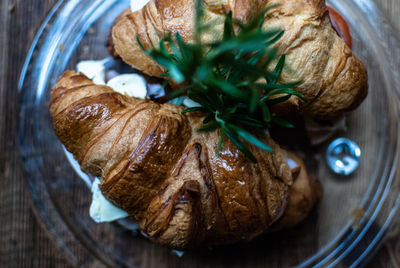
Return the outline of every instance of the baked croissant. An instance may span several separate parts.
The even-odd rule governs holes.
[[[327,8],[324,0],[204,0],[206,21],[213,21],[214,26],[212,31],[202,37],[207,41],[219,39],[222,33],[224,17],[221,6],[233,12],[234,17],[242,21],[249,21],[258,12],[267,6],[276,3],[280,5],[267,14],[264,27],[280,28],[285,30],[285,34],[276,45],[279,49],[279,53],[286,54],[286,66],[282,74],[280,82],[284,83],[302,80],[302,84],[294,90],[302,93],[309,101],[305,103],[294,97],[279,107],[279,111],[300,111],[304,114],[319,119],[326,120],[334,118],[357,107],[367,95],[368,85],[366,68],[336,32],[331,23]],[[113,55],[118,55],[127,63],[151,76],[158,76],[165,71],[145,54],[137,44],[136,35],[146,47],[158,46],[160,39],[169,33],[179,32],[187,42],[193,40],[194,18],[195,11],[194,4],[195,0],[151,0],[142,10],[133,13],[127,10],[117,19],[112,29],[111,39],[109,43]]]
[[[106,86],[96,85],[85,76],[69,70],[59,80],[51,92],[50,110],[56,135],[81,165],[82,170],[100,178],[101,184],[100,188],[105,197],[118,207],[128,212],[131,217],[139,223],[140,227],[152,240],[179,249],[204,245],[216,245],[248,240],[265,232],[295,225],[304,219],[321,197],[321,188],[315,177],[309,176],[302,161],[281,148],[269,137],[264,140],[275,152],[269,153],[248,145],[259,162],[254,163],[247,159],[230,141],[226,141],[219,157],[215,154],[218,138],[218,132],[200,133],[195,131],[202,123],[203,117],[199,114],[180,114],[184,107],[167,104],[158,104],[151,101],[132,98],[118,93]]]

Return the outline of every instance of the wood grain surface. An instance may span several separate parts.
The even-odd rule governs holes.
[[[27,187],[24,182],[21,162],[18,151],[17,140],[17,131],[19,111],[18,105],[19,101],[17,86],[19,75],[28,50],[36,32],[49,11],[58,0],[0,0],[0,7],[0,177],[2,184],[0,188],[0,267],[70,267],[65,254],[47,234],[36,218],[30,204],[30,198]],[[371,261],[370,267],[398,267],[400,263],[400,233],[392,234],[383,247]],[[376,0],[398,31],[400,28],[400,0]]]

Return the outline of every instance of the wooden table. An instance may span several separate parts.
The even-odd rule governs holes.
[[[0,120],[0,176],[2,184],[0,192],[0,267],[68,267],[65,255],[46,234],[30,207],[29,194],[24,183],[22,167],[19,157],[17,142],[17,130],[19,110],[18,103],[17,81],[27,52],[38,28],[51,8],[58,0],[1,0],[0,5]],[[378,254],[371,262],[370,267],[398,267],[400,263],[400,235],[396,234],[390,237]],[[391,19],[397,30],[400,30],[400,0],[376,0],[382,7],[385,13]]]

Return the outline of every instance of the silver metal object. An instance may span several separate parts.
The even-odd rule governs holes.
[[[361,154],[361,151],[358,145],[354,142],[346,138],[338,138],[331,143],[328,147],[326,154],[326,158],[328,166],[330,167],[332,171],[338,174],[346,176],[352,174],[356,170],[359,165],[360,158]]]

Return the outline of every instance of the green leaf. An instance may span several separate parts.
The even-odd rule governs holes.
[[[276,67],[273,73],[273,80],[269,82],[272,84],[276,84],[279,78],[284,66],[285,62],[285,54],[283,54],[280,58]]]
[[[266,104],[262,102],[263,103],[260,103],[261,108],[264,122],[271,122],[272,117],[271,114],[270,110]]]
[[[168,45],[173,53],[173,55],[177,60],[181,60],[179,58],[180,55],[182,58],[182,54],[180,50],[175,43],[171,36],[171,34],[170,33],[167,39],[166,37],[166,43],[167,41]]]
[[[159,76],[164,77],[168,77],[171,75],[168,73],[160,73]]]
[[[204,64],[198,67],[194,75],[195,76],[197,80],[202,81],[206,81],[212,74],[213,73],[212,66],[211,66],[207,64]]]
[[[266,101],[267,105],[272,106],[286,101],[290,99],[292,95],[291,94],[287,94],[287,95],[280,97],[269,99]]]
[[[239,22],[233,18],[232,12],[225,12],[222,39],[206,43],[202,41],[203,34],[209,34],[216,22],[212,20],[205,21],[203,6],[203,0],[196,0],[195,5],[196,9],[194,41],[186,42],[178,32],[174,35],[170,33],[159,41],[156,47],[147,49],[136,35],[137,41],[142,50],[166,70],[164,74],[165,82],[173,81],[184,86],[180,89],[172,92],[168,96],[172,103],[181,105],[185,95],[202,106],[185,109],[182,113],[201,112],[206,115],[198,131],[205,132],[220,131],[219,141],[216,150],[218,155],[226,138],[230,139],[235,146],[249,159],[256,161],[254,156],[246,146],[246,142],[268,151],[273,150],[256,137],[264,137],[266,128],[276,125],[288,127],[294,127],[289,123],[271,113],[272,106],[287,100],[294,95],[305,101],[304,96],[294,90],[301,82],[281,84],[277,82],[284,70],[285,60],[285,55],[279,56],[277,47],[273,45],[282,38],[284,31],[279,29],[266,28],[265,15],[272,9],[271,5],[255,16],[247,23]],[[261,83],[264,79],[268,83]],[[277,65],[272,66],[275,61]]]
[[[251,88],[251,96],[249,108],[249,111],[251,114],[254,113],[257,105],[259,92],[254,88]]]
[[[229,128],[225,127],[221,128],[223,129],[226,135],[239,150],[248,158],[255,163],[257,163],[257,161],[255,157],[251,152],[243,143],[238,137],[236,133],[232,132]]]
[[[216,155],[219,156],[224,144],[226,134],[225,133],[224,129],[221,129],[221,131],[220,135],[219,140],[216,151]]]
[[[191,112],[208,112],[208,110],[206,108],[202,107],[190,107],[192,108],[188,108],[181,112],[183,114]]]
[[[216,78],[213,78],[209,80],[210,84],[219,88],[224,92],[234,97],[241,98],[245,98],[246,96],[246,94],[242,91],[236,87],[232,84],[225,80]]]
[[[232,11],[229,11],[229,13],[225,14],[226,18],[225,17],[224,28],[223,40],[228,40],[233,37],[235,36],[233,25],[232,15]]]
[[[253,66],[257,64],[264,56],[265,52],[265,50],[261,49],[263,50],[258,51],[254,54],[252,55],[248,61],[248,64],[253,65]]]
[[[271,96],[283,94],[293,95],[298,97],[304,101],[306,101],[306,98],[300,93],[296,91],[288,89],[277,89],[279,90],[275,90],[268,93],[267,96]]]
[[[264,150],[272,153],[273,151],[273,149],[259,140],[254,136],[245,130],[233,125],[228,125],[228,127],[234,129],[238,135],[248,142]]]
[[[276,43],[277,42],[281,39],[285,32],[283,29],[282,31],[278,32],[275,37],[274,37],[270,40],[269,41],[269,42],[271,45]]]
[[[264,124],[257,122],[249,121],[238,118],[232,118],[232,120],[230,122],[240,125],[244,127],[249,127],[260,128],[264,128]]]
[[[214,120],[215,117],[214,114],[209,114],[203,121],[202,123],[205,124],[207,124],[213,120]]]
[[[213,102],[217,100],[210,100],[206,94],[194,94],[190,92],[187,94],[189,98],[203,106],[205,108],[206,108],[210,110],[214,110],[213,108],[217,105]]]
[[[157,56],[153,54],[156,54],[152,52],[150,53],[154,55],[153,57],[159,64],[168,69],[170,76],[175,82],[179,84],[185,81],[185,78],[183,74],[175,64],[169,59],[163,56]]]
[[[275,124],[285,128],[294,128],[294,125],[293,125],[285,120],[281,118],[273,116],[275,117],[272,118],[272,122]]]
[[[263,63],[261,65],[260,63],[260,68],[264,69],[268,69],[268,68],[273,61],[277,58],[278,54],[278,48],[276,47],[271,47],[273,48],[268,47],[270,48],[263,54],[265,54],[263,59]],[[272,75],[271,76],[272,78]]]
[[[250,53],[265,48],[266,44],[266,40],[272,36],[276,35],[276,33],[273,29],[272,32],[263,32],[258,34],[254,33],[245,34],[238,36],[239,40],[231,39],[233,40],[228,40],[223,42],[215,43],[211,45],[212,49],[207,53],[207,58],[211,60],[217,57],[223,53],[229,51],[239,51],[243,53]]]
[[[147,54],[149,54],[149,50],[145,48],[138,35],[136,35],[136,40],[139,46],[142,50],[143,51]]]
[[[180,96],[185,95],[185,93],[189,90],[193,88],[193,87],[191,84],[190,86],[186,86],[180,89],[173,91],[169,94],[167,95],[168,99],[174,99]]]
[[[211,132],[216,130],[220,128],[220,124],[216,123],[218,122],[212,122],[214,123],[210,123],[203,126],[197,129],[198,132]]]
[[[199,43],[201,42],[202,26],[202,20],[204,15],[203,2],[202,0],[196,0],[195,7],[196,7],[195,28],[195,39],[197,43]]]
[[[165,39],[162,39],[159,43],[160,50],[163,55],[171,59],[171,56],[166,48],[164,42],[165,44]]]
[[[248,115],[244,114],[236,114],[231,116],[231,119],[234,121],[241,122],[239,123],[247,126],[260,127],[264,127],[263,122],[262,122],[259,120],[253,118]]]
[[[176,41],[178,45],[180,53],[181,53],[182,59],[183,60],[187,59],[187,55],[186,51],[187,47],[184,42],[180,34],[179,33],[178,31],[176,34]]]
[[[299,86],[302,83],[300,82],[292,82],[294,83],[278,84],[271,84],[259,83],[253,84],[257,87],[261,89],[269,90],[278,89],[287,89]]]

